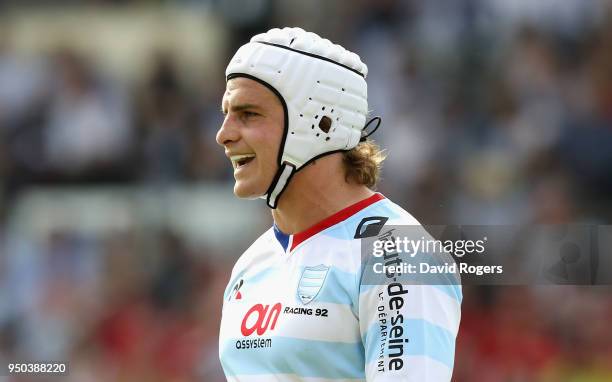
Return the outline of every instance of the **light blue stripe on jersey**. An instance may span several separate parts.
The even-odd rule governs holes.
[[[433,285],[431,286],[435,288],[452,298],[459,303],[461,303],[463,295],[462,294],[462,290],[461,285],[458,285],[452,284],[450,285]]]
[[[320,302],[348,305],[351,309],[356,318],[358,314],[358,301],[354,301],[351,297],[359,295],[355,291],[357,284],[356,275],[352,273],[342,271],[336,268],[331,268],[323,286],[316,298],[315,301]]]
[[[357,308],[358,301],[353,301],[351,296],[356,294],[354,290],[357,284],[356,275],[348,272],[342,271],[337,268],[332,267],[329,271],[324,284],[321,290],[315,300],[319,302],[332,303],[336,304],[349,305],[356,317],[358,313]],[[279,271],[274,266],[263,270],[245,279],[251,285],[267,280],[273,272]],[[296,302],[302,304],[297,295],[297,285],[295,294]],[[303,274],[305,267],[300,267],[299,274]],[[241,277],[237,277],[230,285],[232,285]]]
[[[459,303],[463,302],[462,301],[462,289],[460,285],[431,285],[431,287],[435,288],[445,294]],[[365,293],[374,288],[379,288],[379,285],[368,285],[362,284],[360,288],[360,292],[361,294]],[[409,285],[411,284],[406,284]],[[414,284],[417,285],[419,284]]]
[[[229,282],[224,295],[224,302],[229,298],[229,293],[232,293],[231,287],[232,289],[236,282],[242,278],[250,284],[255,284],[265,280],[265,279],[269,278],[271,274],[277,271],[277,269],[272,267],[262,270],[262,271],[250,276],[247,278],[244,277],[244,271],[236,276]]]
[[[272,347],[266,348],[242,349],[238,350],[232,349],[228,351],[232,353],[232,365],[224,364],[224,369],[227,376],[267,374],[296,374],[302,377],[313,377],[335,379],[345,378],[350,379],[365,378],[363,369],[355,366],[364,364],[363,347],[361,343],[344,343],[309,340],[281,337],[269,337],[272,341]],[[244,339],[231,339],[226,341],[223,346],[236,347],[236,342]]]
[[[274,267],[270,267],[265,269],[260,272],[256,273],[255,275],[249,276],[246,280],[251,284],[256,284],[260,282],[264,281],[270,277],[274,273],[279,271],[278,268]]]
[[[444,364],[452,369],[454,362],[454,354],[455,336],[447,330],[422,319],[404,319],[403,327],[404,329],[404,334],[402,338],[408,338],[409,342],[404,344],[404,355],[419,356],[427,356]],[[366,354],[366,359],[368,363],[376,360],[380,354],[381,333],[380,324],[377,322],[370,326],[366,334],[368,354]],[[389,316],[387,319],[387,334],[389,331]],[[385,349],[388,349],[388,338],[387,336]],[[372,347],[371,341],[377,345]]]

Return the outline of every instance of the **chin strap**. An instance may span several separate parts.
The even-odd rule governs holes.
[[[366,141],[368,137],[374,133],[380,127],[382,120],[383,119],[379,116],[375,116],[367,122],[362,131],[362,135],[360,139],[360,143]],[[368,127],[372,122],[376,122],[376,123],[375,127],[369,132],[365,130],[368,128]]]
[[[267,205],[274,210],[277,206],[280,197],[286,188],[291,178],[295,172],[295,166],[286,162],[285,161],[277,172],[266,194],[261,197],[266,199]]]

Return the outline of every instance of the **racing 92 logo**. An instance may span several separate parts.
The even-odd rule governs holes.
[[[241,331],[244,336],[249,336],[256,331],[259,336],[263,335],[268,329],[272,330],[274,329],[279,316],[281,312],[282,306],[280,303],[276,303],[270,309],[270,305],[257,304],[250,308],[245,315],[242,321],[241,327]]]

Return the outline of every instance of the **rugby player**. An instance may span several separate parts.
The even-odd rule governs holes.
[[[275,223],[249,247],[236,263],[224,296],[219,354],[228,381],[449,381],[452,374],[455,343],[460,317],[461,287],[398,284],[370,285],[363,282],[364,266],[361,253],[361,239],[366,232],[380,234],[384,224],[420,225],[411,215],[379,193],[374,192],[384,155],[368,137],[366,119],[368,112],[366,79],[367,68],[357,55],[317,35],[298,28],[283,28],[256,35],[236,52],[226,69],[226,89],[221,103],[225,118],[216,138],[233,165],[235,181],[234,192],[240,198],[265,198]]]

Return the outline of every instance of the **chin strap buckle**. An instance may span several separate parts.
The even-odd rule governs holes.
[[[280,169],[277,172],[266,194],[267,196],[266,201],[268,206],[273,209],[277,208],[278,201],[280,197],[286,188],[291,178],[295,172],[295,166],[287,162],[284,162]]]

